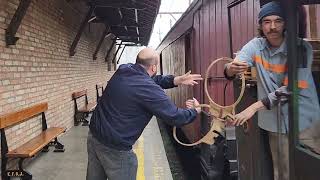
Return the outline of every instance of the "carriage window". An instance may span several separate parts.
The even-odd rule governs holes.
[[[310,73],[310,68],[301,64],[298,69],[298,84],[300,92],[299,101],[299,127],[300,131],[299,136],[299,141],[301,146],[309,150],[314,153],[320,154],[320,114],[319,101],[320,93],[319,95],[320,87],[320,56],[319,52],[320,48],[320,40],[312,39],[306,39],[312,46],[312,51],[313,57],[312,61],[311,74]],[[298,48],[300,56],[299,58],[299,62],[309,62],[307,61],[301,61],[304,55],[303,54],[305,50],[302,50]],[[309,58],[311,50],[308,54],[308,50],[306,50],[306,58]]]

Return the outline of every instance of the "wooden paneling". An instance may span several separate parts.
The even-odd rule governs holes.
[[[193,64],[190,62],[186,62],[186,58],[187,59],[191,60],[190,48],[187,48],[185,43],[191,42],[183,36],[162,51],[162,59],[163,73],[164,75],[168,74],[181,75],[185,73],[190,70],[194,73],[194,69],[187,68],[187,64]],[[185,108],[185,101],[193,97],[193,91],[191,87],[184,86],[180,86],[173,89],[166,90],[167,94],[178,107]],[[197,135],[195,132],[194,124],[190,124],[184,127],[183,128],[183,132],[184,131],[189,140],[193,141]],[[186,49],[189,49],[186,53]]]
[[[22,110],[7,114],[0,116],[0,129],[5,128],[16,124],[27,120],[32,117],[41,113],[47,110],[48,108],[48,104],[46,103],[42,103],[28,108],[22,109]]]
[[[317,28],[317,36],[316,36],[319,40],[320,38],[320,5],[318,5],[320,4],[316,5],[316,12],[317,22],[316,20],[317,26],[316,24]]]
[[[213,1],[203,0],[201,8],[196,11],[193,9],[192,13],[187,14],[182,18],[187,18],[191,21],[190,14],[193,15],[193,30],[191,33],[191,53],[192,57],[191,61],[193,73],[200,73],[204,76],[208,66],[214,60],[220,57],[229,56],[228,52],[229,48],[228,37],[229,37],[228,28],[227,5],[233,0],[219,0]],[[256,34],[256,16],[259,9],[259,1],[251,1],[247,0],[242,4],[233,8],[231,12],[232,20],[234,52],[237,51]],[[182,32],[184,20],[181,20],[167,36],[162,44],[159,46],[162,51],[162,62],[163,74],[182,74],[185,68],[185,47],[183,38],[184,36],[173,42],[169,42],[170,37],[175,35],[173,34],[183,34],[186,32]],[[213,100],[222,105],[225,104],[231,104],[234,102],[233,89],[232,83],[228,84],[225,92],[224,89],[228,81],[218,77],[223,77],[224,63],[219,63],[218,65],[212,68],[210,72],[211,76],[208,89]],[[175,90],[169,90],[168,94],[178,106],[185,106],[183,101],[187,98],[182,89]],[[204,83],[202,82],[193,88],[193,96],[197,98],[201,103],[208,103],[208,99],[204,92]],[[199,129],[193,129],[193,132],[184,131],[188,138],[191,140],[200,138]],[[196,128],[200,127],[199,119],[192,124]]]

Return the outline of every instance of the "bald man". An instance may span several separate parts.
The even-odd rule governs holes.
[[[88,157],[87,180],[135,180],[137,171],[137,158],[135,154],[132,150],[132,146],[139,137],[153,116],[156,116],[170,124],[179,127],[192,122],[200,112],[200,108],[192,108],[200,103],[196,100],[190,100],[186,101],[186,109],[178,108],[168,97],[163,90],[181,85],[196,85],[198,80],[202,80],[201,75],[188,73],[184,75],[175,77],[171,75],[165,76],[157,75],[157,69],[160,59],[158,54],[152,49],[146,48],[140,51],[136,59],[136,64],[127,64],[121,65],[110,80],[92,115],[90,124],[87,144],[88,152]]]

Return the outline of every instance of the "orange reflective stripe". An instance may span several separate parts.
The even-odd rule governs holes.
[[[266,70],[271,71],[277,73],[283,73],[287,71],[287,66],[282,64],[271,64],[267,61],[263,59],[259,56],[254,56],[253,60],[257,63],[261,64]]]
[[[305,80],[299,80],[298,83],[298,87],[302,89],[304,89],[308,88],[308,82]],[[286,77],[283,82],[283,83],[286,87],[288,84],[288,77]]]
[[[308,82],[305,80],[300,80],[298,83],[298,87],[302,89],[304,89],[308,88]]]

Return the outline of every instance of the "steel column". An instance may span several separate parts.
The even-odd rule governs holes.
[[[297,28],[298,18],[297,14],[298,10],[297,8],[298,2],[295,0],[280,0],[285,10],[286,14],[287,44],[287,49],[288,53],[287,58],[290,62],[289,64],[287,60],[288,70],[288,75],[289,81],[288,88],[289,92],[292,92],[292,95],[289,96],[289,180],[296,180],[295,171],[296,171],[295,166],[295,150],[297,145],[298,135],[298,90],[296,81],[297,79],[297,64],[298,58],[297,60],[298,55],[297,50],[298,52],[297,45]]]

